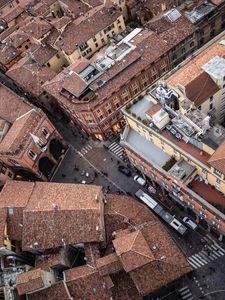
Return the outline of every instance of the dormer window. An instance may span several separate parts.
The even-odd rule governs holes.
[[[37,155],[34,151],[30,149],[28,152],[28,156],[33,160],[35,160],[37,156]]]
[[[49,136],[50,135],[47,129],[46,128],[42,128],[42,134],[45,136],[46,140]]]

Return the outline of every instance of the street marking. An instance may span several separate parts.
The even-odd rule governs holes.
[[[195,269],[201,268],[203,266],[221,257],[225,254],[225,250],[222,248],[221,247],[219,248],[217,244],[214,241],[214,244],[208,245],[205,250],[205,248],[204,248],[200,251],[198,253],[194,254],[189,257],[187,257],[187,259],[191,266]]]
[[[114,154],[116,156],[125,162],[129,161],[128,160],[128,158],[124,149],[121,145],[115,142],[114,142],[108,146],[108,150]]]
[[[192,300],[194,299],[192,294],[188,286],[186,286],[178,290],[179,293],[181,297],[181,299],[186,300]]]

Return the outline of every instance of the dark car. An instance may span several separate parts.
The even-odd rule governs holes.
[[[131,171],[127,168],[121,165],[119,166],[118,167],[118,171],[129,177],[130,175],[131,177]]]

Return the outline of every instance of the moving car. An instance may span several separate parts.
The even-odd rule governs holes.
[[[118,167],[118,171],[129,177],[130,175],[131,177],[131,171],[127,168],[121,165],[119,166]]]
[[[184,217],[182,221],[188,226],[192,229],[195,230],[197,229],[198,225],[193,221],[189,218],[188,217]]]
[[[146,184],[146,180],[140,176],[139,175],[135,175],[134,177],[134,181],[135,181],[141,185],[142,186],[144,186]]]

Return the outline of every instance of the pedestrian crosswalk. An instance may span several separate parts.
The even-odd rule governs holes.
[[[181,299],[186,300],[193,300],[194,298],[188,286],[186,286],[178,290],[179,293],[181,297]]]
[[[86,155],[93,147],[89,144],[87,144],[81,148],[79,152],[78,150],[78,154],[82,157]]]
[[[200,268],[213,261],[225,255],[225,249],[224,249],[218,244],[214,241],[211,240],[211,243],[206,244],[202,249],[202,250],[195,254],[188,257],[187,259],[190,265],[195,269],[196,269]]]
[[[109,144],[108,148],[110,152],[111,152],[117,156],[122,160],[125,162],[129,161],[128,160],[128,158],[125,152],[123,147],[119,144],[115,142],[111,142],[113,143]]]

